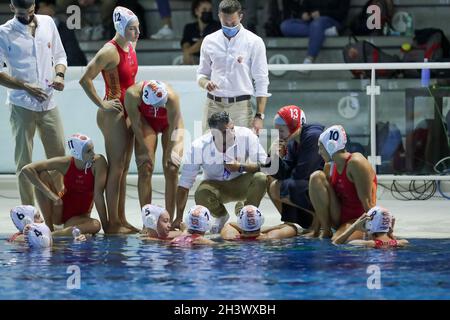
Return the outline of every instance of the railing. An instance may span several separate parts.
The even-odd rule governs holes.
[[[369,159],[374,167],[379,164],[380,158],[376,153],[376,96],[380,94],[380,87],[376,85],[376,70],[393,69],[397,70],[414,69],[450,69],[450,63],[381,63],[371,64],[309,64],[269,65],[269,71],[297,71],[301,70],[322,71],[351,70],[371,70],[371,82],[366,88],[366,92],[370,97],[370,154]],[[84,71],[85,67],[70,67],[67,73],[66,80],[66,90],[61,93],[56,93],[56,99],[61,111],[66,135],[76,130],[92,135],[96,142],[103,139],[95,123],[96,109],[79,86],[78,81]],[[200,121],[202,112],[192,112],[194,107],[203,107],[205,96],[204,91],[197,86],[195,82],[197,66],[144,66],[139,68],[137,81],[148,79],[157,79],[170,82],[179,93],[189,107],[182,106],[183,116],[188,130],[191,122]],[[13,157],[13,142],[10,131],[9,118],[6,108],[0,108],[0,131],[2,139],[0,146],[0,172],[14,172]],[[450,180],[450,176],[397,175],[380,175],[381,179],[412,180]],[[100,75],[94,83],[100,95],[105,88]],[[95,145],[97,152],[104,153],[103,145],[99,143]],[[0,102],[5,100],[5,90],[0,88]],[[33,158],[36,160],[44,157],[43,152],[39,150],[39,156]],[[130,170],[131,173],[137,169],[132,162]],[[158,163],[155,172],[162,171]]]
[[[316,71],[330,71],[353,70],[371,70],[371,80],[370,85],[366,87],[366,91],[370,98],[370,140],[371,152],[369,158],[369,160],[374,168],[382,161],[376,153],[376,96],[381,94],[380,87],[376,85],[376,70],[392,70],[425,69],[450,69],[450,63],[438,62],[430,63],[376,63],[332,64],[301,64],[279,65],[269,65],[269,70],[274,71],[297,71],[301,70]],[[386,175],[385,179],[392,180],[450,180],[450,176],[424,176],[416,175],[412,176],[406,175]]]

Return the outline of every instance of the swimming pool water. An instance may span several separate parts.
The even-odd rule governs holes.
[[[326,240],[312,240],[299,238],[269,242],[250,242],[235,244],[222,242],[214,247],[181,248],[142,240],[137,236],[98,236],[84,243],[76,243],[69,239],[57,239],[52,251],[32,251],[19,244],[6,243],[7,235],[2,235],[0,242],[0,299],[189,299],[332,299],[450,299],[450,240],[411,240],[411,247],[392,250],[377,250],[346,246],[336,247]],[[367,283],[370,276],[374,277],[373,272],[367,273],[371,270],[379,270],[381,289],[369,289]],[[80,268],[80,289],[70,289],[76,282],[72,281],[74,276],[71,265]]]

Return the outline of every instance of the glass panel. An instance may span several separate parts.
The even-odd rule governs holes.
[[[370,153],[370,97],[366,95],[366,87],[369,83],[369,79],[353,79],[349,71],[314,71],[306,76],[296,71],[290,71],[276,77],[271,72],[270,81],[270,91],[272,95],[268,101],[265,124],[266,128],[273,128],[273,118],[279,108],[286,105],[293,104],[300,106],[305,112],[307,123],[318,123],[328,127],[335,124],[343,125],[347,133],[349,142],[348,146],[351,152],[360,152],[367,157]]]
[[[450,155],[448,123],[450,117],[449,108],[450,87],[434,85],[429,88],[420,87],[420,80],[414,79],[397,79],[395,80],[380,80],[381,95],[377,97],[377,153],[382,159],[382,165],[378,167],[378,173],[391,174],[405,174],[412,175],[435,174],[433,167],[441,159]]]

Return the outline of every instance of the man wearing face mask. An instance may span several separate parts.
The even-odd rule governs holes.
[[[35,14],[35,0],[11,0],[10,7],[15,17],[0,26],[0,85],[8,87],[8,95],[7,102],[11,107],[11,114],[10,121],[15,142],[15,154],[16,174],[20,173],[21,169],[32,161],[33,139],[37,127],[39,131],[47,158],[51,158],[64,155],[64,135],[60,116],[53,97],[55,90],[60,91],[64,90],[64,75],[67,65],[67,58],[56,26],[51,16],[39,15]],[[34,205],[33,188],[23,176],[18,177],[21,205]],[[5,63],[9,67],[7,71],[2,69]]]
[[[177,197],[177,216],[172,226],[179,227],[182,219],[189,192],[195,182],[198,173],[202,170],[204,178],[195,192],[195,204],[205,206],[216,219],[213,225],[212,233],[219,233],[227,221],[229,216],[224,204],[231,202],[237,202],[235,206],[235,214],[238,214],[244,205],[252,205],[258,207],[266,191],[267,177],[264,173],[260,172],[260,163],[266,163],[267,155],[260,143],[258,137],[248,128],[236,126],[228,113],[223,111],[213,114],[208,120],[210,131],[193,142],[190,149],[184,154],[181,176],[178,184]]]
[[[55,0],[39,0],[39,6],[36,10],[39,14],[51,16],[53,19],[56,25],[66,52],[67,52],[67,56],[68,66],[87,66],[87,60],[85,55],[80,46],[74,30],[68,28],[65,20],[60,18],[56,15],[56,11]]]
[[[255,133],[259,135],[259,130],[263,128],[264,113],[267,99],[270,95],[268,91],[269,79],[265,44],[261,38],[244,28],[241,23],[243,17],[241,4],[236,0],[222,0],[219,6],[219,19],[223,28],[205,37],[201,46],[199,67],[197,71],[197,80],[200,86],[208,91],[203,129],[207,130],[206,120],[215,112],[225,111],[229,113],[237,126],[253,128]],[[256,112],[254,115],[250,98],[255,95],[257,104]]]
[[[200,55],[200,48],[204,37],[211,33],[220,29],[221,27],[220,23],[213,18],[211,0],[195,0],[192,2],[191,11],[192,15],[196,18],[197,22],[190,23],[185,25],[181,42],[181,46],[183,50],[183,64],[187,65],[198,64]]]

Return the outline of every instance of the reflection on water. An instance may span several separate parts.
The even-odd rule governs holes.
[[[69,239],[56,240],[53,250],[31,251],[19,244],[8,244],[3,236],[0,240],[0,299],[446,299],[450,298],[450,270],[448,263],[450,256],[450,240],[413,240],[410,248],[394,250],[376,250],[344,246],[336,247],[328,241],[297,239],[261,243],[255,242],[229,243],[221,241],[214,247],[201,247],[189,248],[169,246],[165,243],[145,241],[136,236],[99,236],[84,243],[76,243]],[[368,267],[375,265],[380,269],[382,290],[371,290],[367,289]],[[73,274],[67,270],[71,266],[79,266],[81,290],[68,290],[67,280]]]

